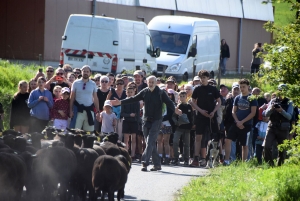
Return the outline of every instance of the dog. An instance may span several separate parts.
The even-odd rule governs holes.
[[[217,166],[218,159],[217,161],[217,159],[219,155],[219,144],[220,134],[218,133],[214,133],[216,134],[212,134],[212,140],[209,141],[207,147],[207,153],[206,158],[207,164],[206,168],[213,168]]]

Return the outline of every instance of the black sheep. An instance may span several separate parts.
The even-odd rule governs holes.
[[[128,171],[126,164],[127,159],[125,158],[121,155],[117,156],[116,158],[108,155],[105,155],[98,157],[94,164],[92,176],[92,180],[93,186],[97,194],[100,194],[101,191],[102,193],[101,197],[103,201],[106,193],[108,194],[108,199],[109,201],[113,201],[114,199],[114,192],[118,190],[118,200],[125,197],[124,196],[124,191],[125,185],[127,181]]]
[[[24,184],[25,186],[26,174],[26,165],[24,161],[19,157],[15,154],[6,153],[0,152],[0,196],[1,200],[10,201],[17,201],[21,200],[21,196],[23,189]]]
[[[60,200],[63,201],[68,200],[67,196],[67,189],[70,191],[69,183],[72,177],[75,172],[77,163],[75,155],[72,151],[64,147],[59,146],[50,148],[38,150],[36,154],[37,156],[33,163],[34,175],[35,191],[34,195],[36,195],[36,200],[50,200],[57,195],[57,186],[60,182]]]

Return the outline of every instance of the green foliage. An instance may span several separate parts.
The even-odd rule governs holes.
[[[265,164],[262,166],[256,166],[256,162],[254,160],[251,162],[243,163],[237,162],[229,166],[211,169],[211,173],[207,176],[193,179],[182,191],[179,201],[218,200],[294,200],[299,200],[300,184],[300,177],[299,166],[293,165],[287,165],[275,168],[270,168]]]
[[[18,90],[18,85],[19,81],[24,80],[28,81],[35,76],[35,74],[38,70],[39,67],[33,65],[29,66],[25,66],[18,64],[12,64],[8,61],[6,61],[0,60],[0,70],[2,74],[0,81],[0,101],[3,105],[5,113],[4,118],[4,128],[7,129],[9,128],[9,124],[11,103],[13,96]]]
[[[300,106],[300,39],[299,35],[300,29],[300,19],[298,18],[291,23],[285,26],[280,27],[273,23],[269,22],[265,24],[265,29],[270,32],[276,32],[277,34],[276,44],[264,44],[264,50],[269,54],[262,55],[265,61],[269,61],[271,64],[271,68],[262,68],[260,74],[263,76],[256,82],[266,83],[275,88],[278,84],[283,83],[288,84],[288,89],[282,92],[282,96],[283,95],[290,98],[293,102],[295,106]],[[278,147],[279,149],[288,151],[289,159],[285,162],[295,164],[300,164],[300,138],[296,137],[294,140],[288,141],[286,140],[284,144]],[[296,11],[300,10],[300,4],[293,0],[284,0],[281,2],[287,3],[291,9],[292,13],[296,13]],[[299,136],[300,132],[300,122],[295,126],[294,132]]]

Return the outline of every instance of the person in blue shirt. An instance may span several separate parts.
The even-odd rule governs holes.
[[[252,128],[253,121],[253,117],[254,117],[256,113],[256,109],[258,104],[256,98],[250,94],[249,90],[250,82],[246,79],[241,79],[239,82],[239,86],[241,94],[235,97],[233,105],[232,114],[235,123],[230,127],[225,140],[225,156],[224,165],[229,165],[229,160],[231,149],[231,142],[237,139],[239,140],[242,147],[242,161],[246,161],[248,154],[248,150],[250,133]]]
[[[37,88],[30,93],[28,101],[28,107],[31,109],[30,112],[31,117],[30,122],[30,132],[41,132],[48,124],[50,117],[50,109],[52,108],[53,104],[53,98],[52,94],[49,90],[45,89],[46,79],[43,77],[39,77],[37,81],[38,83],[38,88]]]

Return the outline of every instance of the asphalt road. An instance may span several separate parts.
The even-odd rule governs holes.
[[[132,168],[128,176],[128,180],[125,189],[125,200],[131,201],[135,200],[146,201],[171,201],[175,200],[179,192],[182,187],[188,184],[191,179],[196,177],[203,176],[209,173],[209,170],[201,168],[194,168],[178,166],[163,166],[161,171],[154,172],[150,172],[149,170],[151,166],[148,167],[148,171],[149,172],[141,172],[141,164],[133,164]]]

